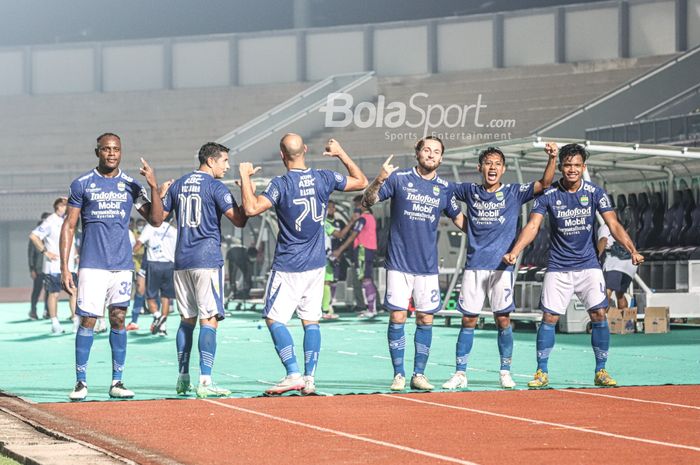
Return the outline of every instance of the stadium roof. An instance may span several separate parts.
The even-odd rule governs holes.
[[[576,139],[554,138],[542,138],[537,135],[503,142],[498,146],[510,160],[514,162],[516,170],[519,166],[524,172],[535,168],[542,171],[546,160],[543,150],[547,141],[556,142],[560,147],[566,144],[577,143],[585,146],[591,156],[586,163],[590,171],[602,177],[609,183],[632,182],[641,182],[655,180],[672,179],[676,177],[689,177],[700,176],[700,149],[696,148],[662,145],[591,141],[583,141]],[[474,163],[481,151],[494,143],[465,146],[447,150],[444,156],[444,163],[463,165]]]

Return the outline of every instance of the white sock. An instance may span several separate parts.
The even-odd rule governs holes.
[[[156,318],[160,318],[161,316],[161,312],[159,311],[155,311],[157,312],[153,313],[153,317]]]
[[[57,317],[51,317],[51,319],[52,325],[56,326],[60,326],[60,325],[59,321]]]
[[[212,381],[211,380],[211,376],[209,375],[200,375],[199,382],[202,385],[210,385]]]

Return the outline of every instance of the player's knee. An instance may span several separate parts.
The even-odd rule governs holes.
[[[554,325],[558,322],[559,318],[559,315],[547,312],[543,312],[542,322],[547,324]]]
[[[589,312],[590,318],[592,322],[598,322],[603,321],[607,318],[606,317],[605,309],[596,309],[592,310],[589,310]]]
[[[476,316],[463,316],[462,319],[461,324],[462,322],[462,328],[470,328],[472,329],[476,327],[478,321],[478,317]]]
[[[416,312],[416,323],[420,325],[432,325],[433,321],[433,315],[431,314],[427,314],[419,312]]]
[[[390,315],[390,322],[392,323],[399,324],[403,324],[406,322],[407,316],[407,311],[392,311]]]
[[[510,315],[508,314],[496,314],[498,315],[494,315],[494,317],[496,321],[497,327],[502,330],[508,328],[510,325]]]

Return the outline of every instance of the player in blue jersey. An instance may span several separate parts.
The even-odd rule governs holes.
[[[321,344],[319,321],[322,315],[322,304],[326,258],[324,225],[328,200],[333,191],[358,191],[368,186],[366,177],[334,138],[328,141],[324,155],[338,158],[348,171],[347,177],[333,171],[307,168],[305,158],[307,148],[298,134],[287,134],[280,141],[281,156],[288,173],[274,178],[261,195],[255,195],[251,178],[260,168],[254,168],[251,163],[240,163],[242,202],[247,215],[254,216],[274,207],[279,227],[274,259],[265,294],[265,305],[263,313],[276,350],[286,370],[286,376],[277,384],[266,390],[266,395],[276,395],[295,390],[307,395],[315,393],[315,372]],[[305,366],[303,378],[298,367],[292,336],[286,326],[295,311],[302,322],[304,330],[303,345]]]
[[[225,216],[235,226],[243,228],[248,220],[242,208],[236,204],[230,192],[220,180],[229,169],[229,149],[221,144],[210,142],[203,145],[198,152],[199,168],[175,181],[168,190],[163,203],[165,215],[174,210],[177,218],[177,240],[175,252],[174,283],[181,320],[176,338],[179,372],[176,388],[177,394],[184,395],[192,389],[190,382],[189,363],[193,342],[193,333],[198,320],[200,325],[198,344],[200,359],[200,375],[196,395],[200,398],[229,395],[231,391],[215,386],[211,376],[216,350],[216,335],[219,321],[224,319],[223,292],[223,269],[224,261],[221,251],[221,215]]]
[[[122,157],[120,137],[110,132],[98,136],[95,151],[99,166],[71,182],[67,213],[60,234],[61,283],[64,289],[70,294],[77,293],[77,313],[81,318],[75,342],[76,375],[77,381],[73,391],[69,395],[70,400],[84,400],[88,392],[86,377],[87,365],[94,337],[94,329],[97,318],[104,317],[106,305],[111,328],[109,339],[112,352],[112,384],[109,390],[110,398],[131,398],[135,394],[123,385],[122,376],[126,355],[126,332],[124,323],[126,310],[130,301],[132,278],[134,266],[128,228],[132,206],[155,227],[160,226],[163,216],[163,209],[154,172],[142,157],[140,173],[145,177],[154,200],[150,201],[144,188],[119,168]],[[70,271],[70,251],[74,241],[75,231],[78,220],[82,222],[83,230],[77,290]]]
[[[549,260],[544,280],[540,306],[543,312],[543,318],[537,334],[537,370],[533,380],[528,383],[529,388],[541,388],[548,385],[548,360],[555,343],[555,327],[560,315],[564,315],[574,293],[587,308],[592,324],[591,342],[595,358],[595,369],[594,384],[600,386],[616,386],[616,382],[605,369],[608,353],[610,336],[606,314],[608,306],[604,277],[597,256],[595,244],[596,212],[600,213],[614,238],[631,254],[634,265],[643,262],[644,258],[636,249],[625,229],[618,221],[606,192],[600,187],[583,179],[588,153],[582,145],[569,144],[562,147],[559,153],[559,168],[563,177],[535,201],[528,223],[521,231],[513,248],[502,258],[506,264],[514,264],[522,250],[535,239],[545,214],[549,217],[551,234]]]
[[[415,150],[417,166],[407,170],[399,170],[391,164],[392,155],[385,161],[379,174],[366,190],[363,199],[363,206],[368,209],[377,202],[391,199],[391,220],[386,261],[387,276],[384,306],[391,311],[388,333],[388,344],[394,370],[394,378],[390,389],[398,391],[405,389],[404,353],[405,349],[404,328],[411,296],[416,310],[415,354],[413,375],[410,383],[411,389],[428,390],[434,389],[424,374],[431,346],[433,314],[441,309],[441,300],[438,277],[437,232],[441,213],[447,215],[459,229],[463,229],[465,219],[458,206],[450,184],[438,176],[436,171],[441,164],[444,148],[442,141],[435,136],[427,136],[416,143]]]
[[[513,266],[504,264],[500,258],[513,246],[516,235],[521,206],[540,194],[551,185],[556,167],[557,145],[549,142],[544,151],[550,156],[540,181],[526,184],[502,184],[501,179],[506,170],[506,160],[502,151],[495,147],[488,147],[479,154],[478,170],[482,176],[482,183],[461,183],[455,186],[455,197],[467,205],[467,256],[458,303],[458,310],[463,314],[461,327],[456,345],[456,372],[441,386],[446,389],[466,388],[468,383],[466,372],[469,357],[474,341],[474,331],[485,300],[487,296],[498,330],[497,340],[500,358],[500,383],[503,388],[515,388],[510,372],[513,347],[513,338],[509,315],[515,308],[512,297],[514,280]]]

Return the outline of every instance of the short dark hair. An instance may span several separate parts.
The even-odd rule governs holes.
[[[574,156],[579,154],[583,159],[584,164],[589,156],[589,154],[585,147],[579,144],[574,143],[565,145],[559,150],[559,164],[562,164],[566,159]]]
[[[490,146],[480,152],[478,159],[478,164],[481,165],[483,161],[487,156],[493,154],[499,154],[504,164],[506,163],[505,155],[498,147]]]
[[[201,165],[206,164],[207,159],[211,158],[218,159],[221,152],[227,153],[231,150],[229,148],[221,144],[213,142],[208,142],[200,148],[198,154],[198,158]]]
[[[45,220],[47,217],[51,215],[51,213],[47,212],[43,212],[41,215],[41,221]]]
[[[98,146],[100,145],[102,139],[108,137],[113,137],[117,139],[121,142],[121,138],[116,134],[109,132],[105,132],[97,137],[96,141]]]
[[[67,204],[67,198],[65,197],[59,197],[53,202],[53,206],[54,212],[60,205],[64,205]]]
[[[415,152],[417,153],[421,151],[425,144],[425,141],[430,140],[435,140],[439,142],[441,146],[441,152],[444,153],[445,148],[443,143],[441,139],[440,138],[436,136],[431,135],[420,139],[416,144],[415,147]]]

